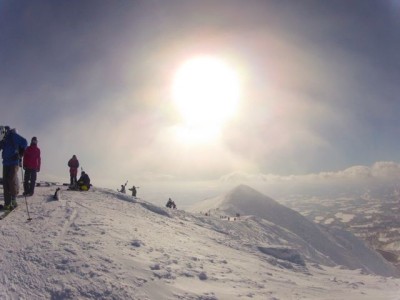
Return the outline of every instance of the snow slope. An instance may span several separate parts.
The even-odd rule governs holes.
[[[232,221],[175,210],[171,210],[106,189],[94,188],[88,192],[62,191],[60,201],[51,200],[56,187],[38,187],[34,196],[28,198],[29,210],[33,221],[28,222],[24,198],[19,198],[19,207],[0,223],[0,299],[196,299],[200,300],[225,299],[399,299],[400,279],[363,274],[358,270],[351,271],[337,266],[325,266],[312,262],[290,247],[281,247],[283,241],[279,234],[286,230],[288,235],[297,236],[280,226],[266,221],[257,221],[252,217]]]
[[[297,237],[294,238],[284,233],[279,234],[280,238],[285,237],[285,242],[296,248],[304,255],[310,259],[322,264],[331,265],[342,265],[351,269],[355,269],[359,268],[367,272],[387,276],[398,276],[399,272],[394,266],[389,263],[379,254],[367,246],[359,239],[347,232],[336,228],[323,227],[314,223],[295,211],[287,207],[282,205],[270,198],[245,185],[240,185],[225,195],[212,199],[208,199],[193,206],[192,211],[202,212],[211,212],[211,214],[227,214],[233,216],[237,214],[248,216],[249,215],[254,216],[259,223],[265,220],[288,231]]]

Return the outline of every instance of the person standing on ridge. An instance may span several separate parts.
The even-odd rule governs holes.
[[[124,193],[125,195],[126,191],[126,186],[128,182],[128,181],[123,185],[121,185],[121,189],[119,191],[120,193]]]
[[[133,187],[128,190],[132,191],[132,196],[135,197],[136,197],[137,191],[136,189],[140,187],[131,186]]]
[[[32,137],[30,146],[27,147],[24,153],[23,160],[23,169],[25,170],[24,179],[24,196],[31,196],[34,194],[34,190],[37,177],[37,173],[40,172],[41,162],[41,152],[37,145],[38,141],[36,137]]]
[[[73,187],[77,185],[77,175],[79,166],[79,162],[76,156],[77,155],[73,155],[71,159],[68,162],[68,166],[70,169],[70,186]]]
[[[18,194],[18,174],[19,167],[21,163],[21,158],[27,146],[27,140],[23,137],[18,134],[15,129],[11,129],[7,126],[0,126],[0,150],[2,150],[3,168],[3,174],[4,210],[10,210],[14,209],[17,205],[16,198]]]

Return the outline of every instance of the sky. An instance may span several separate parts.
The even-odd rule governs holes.
[[[215,180],[237,173],[297,176],[325,172],[340,172],[353,166],[373,166],[376,162],[387,161],[397,163],[400,159],[399,129],[400,91],[400,0],[344,0],[322,1],[311,0],[227,1],[54,1],[46,0],[30,1],[0,0],[0,123],[14,128],[29,141],[32,136],[38,137],[43,163],[39,179],[69,182],[67,160],[75,154],[96,185],[116,188],[127,180],[138,186],[158,182],[166,184],[176,183]],[[177,104],[173,90],[176,75],[182,66],[197,57],[211,57],[223,63],[238,80],[227,84],[224,93],[238,89],[237,103],[227,102],[222,108],[195,106],[204,123],[192,126]],[[200,139],[193,137],[209,123],[205,115],[211,115],[222,120],[212,129],[217,133]],[[205,67],[204,76],[196,81],[208,78],[219,87],[223,86],[215,69]],[[213,89],[208,94],[194,88],[188,92],[213,99]],[[232,114],[224,116],[224,107]]]

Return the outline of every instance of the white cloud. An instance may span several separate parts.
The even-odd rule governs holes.
[[[278,195],[294,193],[315,193],[326,192],[330,193],[339,192],[357,191],[361,188],[374,188],[386,186],[395,186],[400,180],[400,164],[388,161],[375,162],[372,166],[353,166],[346,169],[334,172],[325,172],[297,175],[282,176],[270,174],[253,174],[242,172],[234,172],[221,177],[219,181],[224,185],[228,185],[232,186],[237,184],[244,183],[254,186],[270,195]]]

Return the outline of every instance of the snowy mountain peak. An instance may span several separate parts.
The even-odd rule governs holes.
[[[226,201],[240,205],[241,202],[242,204],[243,199],[246,199],[251,200],[252,203],[261,202],[272,202],[270,203],[278,204],[276,201],[271,198],[270,198],[249,186],[247,185],[241,184],[234,188],[226,194]]]
[[[246,185],[239,185],[224,195],[214,198],[205,200],[193,206],[190,211],[206,213],[211,216],[225,215],[234,217],[237,216],[244,216],[251,217],[256,227],[260,227],[266,231],[279,229],[279,236],[282,244],[299,250],[302,255],[312,261],[327,265],[342,265],[352,269],[360,268],[368,272],[384,275],[394,275],[399,274],[397,270],[377,253],[371,249],[355,236],[347,232],[334,228],[323,227],[309,220],[297,212],[281,204]]]
[[[266,217],[268,211],[273,211],[281,209],[288,210],[288,208],[281,205],[277,202],[271,198],[261,193],[247,185],[242,184],[236,187],[226,194],[225,198],[222,204],[226,207],[230,207],[229,211],[230,210],[236,210],[242,214],[258,216],[262,217]]]
[[[217,197],[204,200],[193,205],[189,210],[193,212],[225,213],[229,215],[234,215],[238,213],[244,215],[253,215],[257,216],[260,210],[265,211],[270,206],[283,206],[274,200],[264,195],[251,187],[247,185],[241,184],[224,194]],[[264,213],[259,216],[265,217]]]
[[[252,194],[250,193],[262,195],[261,193],[249,186],[245,184],[240,184],[231,190],[228,194],[235,194],[239,195],[242,194],[247,195]]]

